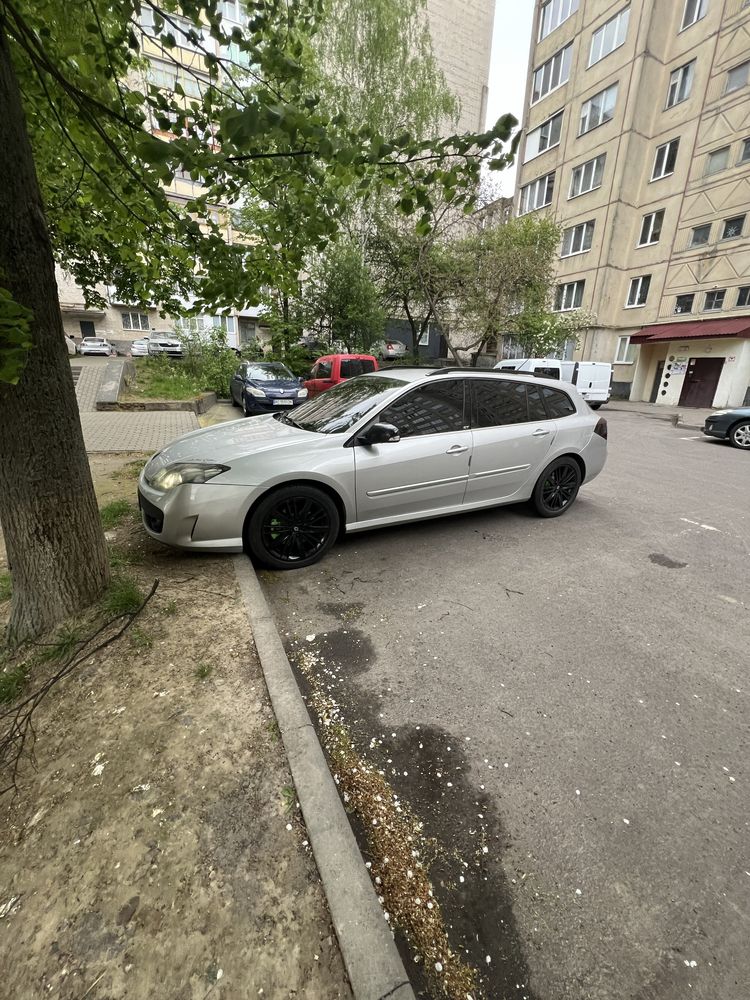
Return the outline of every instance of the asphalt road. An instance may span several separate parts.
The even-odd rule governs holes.
[[[746,1000],[750,995],[750,632],[750,455],[646,417],[610,411],[609,465],[563,518],[545,521],[514,507],[349,537],[315,567],[293,573],[265,574],[266,590],[291,654],[310,644],[338,679],[337,694],[355,734],[446,850],[473,859],[468,869],[458,869],[447,853],[436,873],[438,894],[450,919],[454,941],[483,969],[486,996],[563,1000]]]

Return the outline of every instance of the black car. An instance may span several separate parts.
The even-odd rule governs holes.
[[[233,376],[230,383],[230,395],[233,406],[242,406],[245,416],[274,412],[294,407],[307,399],[308,393],[298,378],[282,364],[277,362],[243,362]]]
[[[726,440],[739,449],[750,451],[750,407],[743,407],[734,409],[714,412],[706,419],[703,431],[706,435]]]

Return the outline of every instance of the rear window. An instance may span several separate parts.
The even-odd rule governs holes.
[[[535,367],[533,373],[535,376],[543,378],[556,379],[560,379],[560,369],[557,367]]]
[[[568,395],[562,391],[546,387],[540,387],[549,417],[554,418],[559,418],[577,413],[576,408]]]
[[[351,378],[363,374],[372,373],[375,369],[375,364],[372,360],[366,359],[341,359],[340,372],[342,378]]]

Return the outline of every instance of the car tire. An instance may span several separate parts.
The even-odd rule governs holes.
[[[536,483],[532,497],[532,502],[537,514],[545,518],[557,517],[566,512],[576,499],[582,480],[581,468],[573,457],[564,456],[553,461],[543,472]]]
[[[600,402],[596,402],[592,403],[589,403],[589,405],[592,410],[596,410],[600,409],[603,404]]]
[[[254,415],[252,410],[248,409],[248,404],[246,395],[243,391],[241,399],[241,403],[244,416],[247,417]]]
[[[279,488],[264,496],[247,519],[244,536],[245,543],[254,561],[270,569],[283,570],[302,568],[317,562],[330,548],[338,536],[340,525],[339,513],[335,503],[328,494],[312,486],[299,485]]]
[[[750,420],[743,420],[729,428],[728,439],[732,446],[742,450],[750,450]]]
[[[230,389],[230,398],[231,404],[233,407],[237,407],[240,405],[235,398],[235,397],[232,391]]]

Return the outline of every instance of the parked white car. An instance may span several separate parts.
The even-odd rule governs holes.
[[[148,346],[148,352],[149,356],[166,355],[170,357],[181,358],[183,355],[183,349],[181,341],[168,335],[163,335],[157,334],[149,339]]]
[[[146,337],[132,342],[130,350],[131,357],[144,357],[148,356],[150,339]]]
[[[494,366],[501,371],[514,371],[525,372],[540,377],[560,380],[574,385],[578,391],[593,409],[598,409],[610,400],[613,369],[611,363],[597,362],[579,362],[540,358],[518,358],[503,360]]]
[[[115,347],[105,339],[98,337],[84,337],[79,345],[77,345],[77,350],[80,355],[98,355],[109,356],[115,353]]]
[[[388,339],[372,344],[371,353],[383,360],[402,358],[408,353],[406,345],[400,341],[391,339]]]
[[[580,486],[594,479],[604,467],[607,451],[607,421],[595,415],[574,388],[549,380],[478,370],[401,368],[356,376],[293,409],[202,429],[183,436],[152,457],[140,475],[138,493],[144,526],[151,537],[179,548],[225,552],[249,551],[257,562],[279,570],[313,564],[334,544],[342,529],[351,532],[529,500],[542,517],[558,517],[574,503]]]

